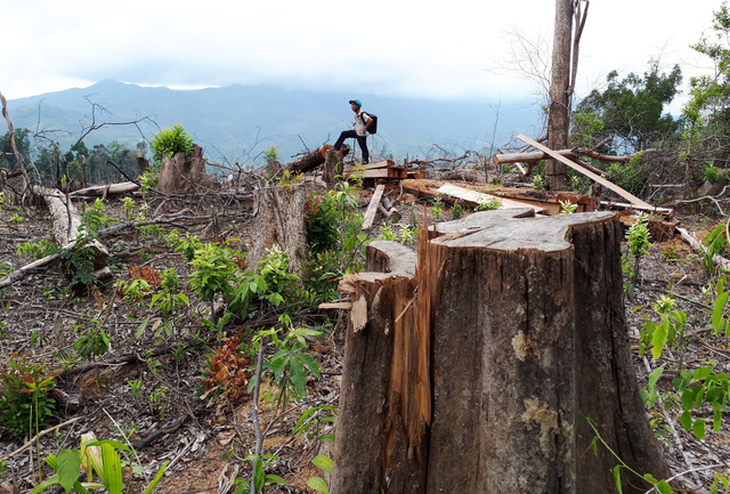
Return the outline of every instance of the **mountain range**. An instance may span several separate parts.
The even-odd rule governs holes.
[[[284,163],[296,155],[335,141],[341,131],[350,128],[355,118],[347,101],[358,97],[363,103],[363,109],[378,115],[378,133],[371,138],[372,156],[399,160],[407,158],[457,157],[467,150],[487,153],[506,143],[516,133],[534,134],[539,131],[540,111],[536,105],[524,102],[496,101],[492,104],[480,102],[442,101],[282,89],[271,86],[232,86],[193,90],[174,90],[162,87],[144,87],[106,79],[87,88],[76,88],[8,101],[8,111],[15,128],[26,128],[58,142],[63,150],[68,149],[93,123],[98,128],[83,139],[87,147],[116,141],[134,149],[141,140],[150,141],[158,130],[180,124],[204,150],[206,157],[216,162],[263,165],[262,152],[275,145]]]

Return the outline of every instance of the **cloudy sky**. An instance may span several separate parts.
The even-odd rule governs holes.
[[[86,0],[33,0],[0,2],[0,90],[8,100],[73,87],[84,87],[105,78],[136,84],[188,88],[243,84],[272,84],[295,88],[349,91],[353,94],[468,99],[487,101],[529,98],[536,90],[535,82],[516,69],[527,45],[538,46],[539,57],[548,62],[555,4],[553,0],[522,0],[503,2],[464,0],[417,1],[413,0],[372,0],[356,2],[325,0],[186,1],[136,0],[105,2]],[[679,62],[688,81],[689,75],[711,68],[687,46],[709,31],[713,12],[719,8],[721,0],[676,1],[618,0],[591,0],[581,48],[578,97],[602,83],[610,70],[643,73],[650,58],[659,58],[666,71]]]

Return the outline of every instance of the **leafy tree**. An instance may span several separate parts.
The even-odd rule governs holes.
[[[12,148],[9,141],[9,133],[7,133],[0,138],[0,168],[13,169],[18,168]],[[30,163],[30,141],[29,137],[30,131],[24,128],[16,129],[15,130],[14,136],[18,152]]]
[[[677,133],[682,122],[667,113],[663,113],[665,105],[669,104],[677,93],[682,80],[681,68],[676,64],[669,74],[660,73],[658,61],[651,61],[649,70],[642,76],[632,73],[620,81],[618,72],[612,71],[607,78],[607,87],[604,91],[594,90],[577,106],[577,115],[592,115],[603,122],[602,128],[593,135],[595,142],[604,143],[604,152],[613,147],[621,147],[631,153],[647,148],[654,142]]]
[[[699,42],[692,46],[694,50],[710,58],[714,66],[714,73],[692,78],[690,82],[690,100],[682,111],[686,122],[685,141],[688,161],[695,162],[698,169],[702,169],[707,163],[713,164],[716,160],[724,164],[730,156],[730,14],[726,3],[723,3],[718,11],[713,13],[712,34],[708,36],[703,36]]]

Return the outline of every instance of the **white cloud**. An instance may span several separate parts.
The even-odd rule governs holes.
[[[543,36],[549,43],[554,16],[554,2],[543,0],[503,3],[454,0],[429,5],[411,0],[372,0],[366,3],[344,2],[334,0],[251,2],[212,0],[203,3],[187,1],[131,0],[124,3],[38,0],[34,2],[3,2],[0,6],[0,42],[5,48],[1,54],[0,89],[10,99],[73,86],[83,86],[108,78],[143,84],[193,87],[264,83],[365,92],[439,98],[511,99],[532,97],[529,81],[514,72],[485,70],[509,58],[513,39],[503,34],[518,29],[527,36]],[[720,0],[691,4],[674,1],[662,3],[617,0],[591,2],[582,44],[578,94],[603,83],[609,70],[644,72],[650,58],[660,56],[667,69],[679,62],[686,73],[702,62],[688,47],[711,25],[712,12],[720,6]]]

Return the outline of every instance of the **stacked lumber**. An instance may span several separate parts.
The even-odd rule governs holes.
[[[391,160],[383,160],[377,162],[367,163],[349,167],[344,170],[344,174],[345,178],[358,177],[366,179],[407,179],[408,173],[405,168],[398,166]]]

